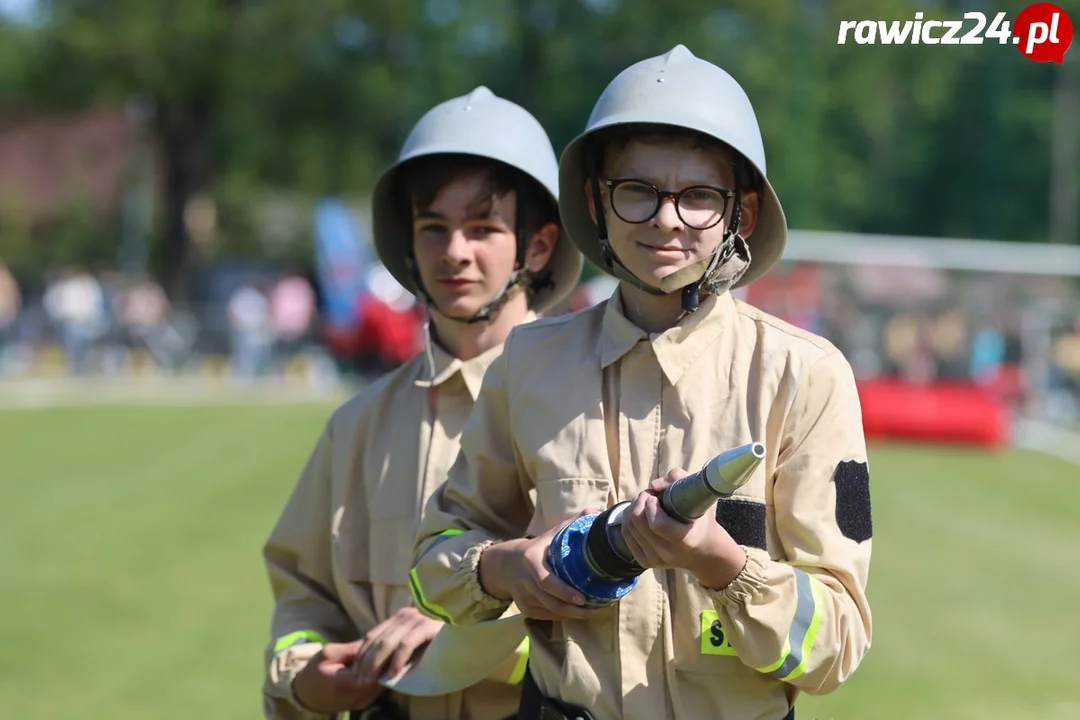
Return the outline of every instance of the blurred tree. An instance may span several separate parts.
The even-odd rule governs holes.
[[[1031,63],[1007,45],[942,46],[837,44],[842,19],[911,20],[918,9],[927,18],[956,18],[983,3],[960,0],[792,0],[662,4],[643,0],[519,0],[495,4],[482,0],[186,0],[40,0],[40,24],[16,29],[0,24],[0,96],[3,106],[60,110],[100,103],[120,104],[136,94],[154,99],[154,131],[166,169],[161,255],[169,288],[177,291],[189,253],[183,210],[191,197],[206,194],[219,198],[223,253],[260,253],[259,224],[250,218],[268,191],[303,199],[331,193],[362,201],[381,169],[393,160],[412,123],[432,105],[482,84],[532,110],[547,128],[558,152],[583,129],[593,103],[618,70],[684,42],[695,54],[720,64],[743,84],[755,105],[765,141],[770,177],[782,197],[792,227],[1031,240],[1046,239],[1051,102],[1056,65]],[[1006,0],[1012,17],[1023,2]]]
[[[322,0],[300,4],[283,0],[249,3],[238,0],[189,0],[179,3],[156,0],[40,0],[43,22],[35,34],[34,51],[21,85],[22,96],[49,110],[71,109],[97,103],[122,103],[135,94],[149,98],[153,109],[152,125],[163,169],[162,255],[166,286],[174,296],[182,294],[189,242],[184,216],[190,199],[208,192],[232,159],[229,146],[237,141],[239,161],[246,155],[271,156],[275,147],[304,147],[303,143],[281,143],[276,122],[283,119],[293,139],[305,119],[315,116],[323,131],[331,121],[340,129],[345,121],[335,98],[354,98],[350,88],[319,81],[327,63],[337,65],[332,31],[350,4],[342,0]],[[326,147],[326,157],[340,157],[340,147]],[[247,167],[258,172],[272,161]],[[269,99],[260,112],[253,112],[259,101]],[[299,119],[284,110],[300,108]]]
[[[166,287],[175,294],[182,289],[179,282],[187,261],[187,234],[184,225],[184,210],[189,199],[209,186],[214,168],[210,146],[224,100],[223,69],[233,49],[237,15],[243,3],[238,0],[192,0],[181,4],[140,0],[42,0],[44,23],[38,34],[35,56],[25,87],[29,96],[48,109],[71,109],[97,103],[121,103],[134,94],[145,95],[152,101],[154,132],[161,156],[164,185],[163,232]]]

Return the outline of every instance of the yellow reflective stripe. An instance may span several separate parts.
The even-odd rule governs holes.
[[[409,589],[414,603],[420,611],[429,616],[449,624],[454,624],[446,610],[442,606],[428,601],[423,592],[415,566],[409,572]],[[463,530],[453,528],[443,531],[425,553],[429,551],[443,540],[463,534]]]
[[[312,630],[302,630],[293,632],[279,638],[274,644],[273,651],[275,655],[292,646],[299,643],[304,642],[327,644],[326,638],[316,631]]]
[[[513,671],[507,681],[508,684],[513,685],[519,684],[523,681],[528,664],[530,648],[530,640],[527,635],[522,641],[517,650],[518,656],[517,662]]]
[[[409,583],[410,593],[415,604],[419,610],[430,617],[440,620],[448,624],[453,624],[448,614],[444,608],[427,600],[422,591],[415,568],[412,568],[409,574]]]
[[[821,584],[799,568],[793,568],[797,590],[797,602],[794,616],[785,640],[782,652],[778,661],[767,666],[756,668],[759,672],[770,675],[782,681],[790,681],[805,672],[809,656],[821,623],[824,610],[824,594]]]
[[[815,606],[814,615],[802,645],[801,651],[801,661],[790,674],[781,679],[785,682],[789,682],[803,674],[807,667],[809,655],[814,644],[823,619],[823,609],[825,605],[824,587],[816,578],[810,577],[811,588]]]

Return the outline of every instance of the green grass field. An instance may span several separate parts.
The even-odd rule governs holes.
[[[94,407],[0,412],[0,524],[4,534],[0,549],[0,639],[0,715],[11,719],[260,718],[259,684],[270,606],[259,550],[331,407],[327,404],[286,406],[161,408]],[[1070,719],[1080,717],[1075,662],[1080,637],[1080,468],[1026,452],[995,455],[960,450],[875,446],[871,454],[876,547],[869,589],[876,624],[873,650],[847,686],[831,696],[799,700],[799,718]]]

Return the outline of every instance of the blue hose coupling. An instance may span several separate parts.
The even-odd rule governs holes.
[[[580,517],[563,527],[553,538],[549,548],[549,564],[560,580],[580,592],[586,599],[585,608],[602,608],[615,603],[636,587],[638,576],[621,579],[613,579],[601,576],[591,568],[587,558],[586,543],[590,531],[599,515],[594,514]]]

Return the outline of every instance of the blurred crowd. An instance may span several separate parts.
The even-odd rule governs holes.
[[[968,273],[930,268],[840,266],[805,263],[782,263],[779,268],[751,286],[747,299],[755,305],[795,325],[827,337],[845,353],[860,379],[895,378],[915,384],[938,383],[979,384],[1022,411],[1074,426],[1080,421],[1080,288],[1073,279],[1062,277],[1027,277],[985,273]]]
[[[426,309],[377,262],[366,269],[365,290],[357,296],[351,325],[344,328],[329,327],[321,316],[319,287],[313,279],[297,271],[222,273],[203,282],[193,301],[175,309],[161,285],[149,277],[128,277],[112,269],[94,271],[76,266],[51,273],[38,288],[22,288],[9,271],[0,263],[0,377],[55,376],[122,376],[134,373],[193,373],[218,372],[238,381],[294,375],[310,379],[313,371],[336,381],[348,376],[367,380],[393,369],[422,350]],[[604,299],[615,285],[601,277],[580,287],[556,313],[580,309]]]
[[[357,298],[354,322],[344,330],[327,327],[321,318],[319,287],[310,277],[295,271],[241,273],[184,309],[174,308],[161,286],[149,277],[126,277],[114,270],[60,269],[34,290],[23,289],[0,264],[0,376],[32,376],[53,360],[53,371],[73,375],[120,375],[139,369],[155,372],[205,372],[209,366],[238,381],[287,376],[369,379],[392,369],[422,350],[426,310],[377,263],[366,269],[365,291]],[[818,265],[813,263],[785,263],[739,296],[790,323],[828,337],[844,351],[860,379],[891,377],[914,383],[947,382],[978,383],[1024,409],[1070,425],[1080,423],[1080,293],[1073,282],[1063,278],[1027,278],[921,269]],[[568,301],[548,314],[576,311],[606,299],[615,287],[613,279],[602,275],[581,284]]]
[[[284,273],[270,280],[259,278],[238,284],[221,307],[198,303],[191,309],[175,310],[161,285],[150,277],[127,277],[114,270],[93,271],[78,267],[63,268],[50,275],[36,291],[21,289],[7,269],[0,265],[0,375],[32,375],[51,359],[60,358],[63,372],[76,376],[125,374],[136,365],[149,363],[156,370],[181,371],[203,355],[220,355],[236,378],[252,378],[281,372],[287,362],[316,343],[316,293],[310,281],[298,273]],[[215,322],[217,314],[224,318],[224,323]]]

